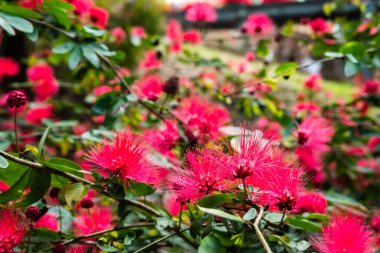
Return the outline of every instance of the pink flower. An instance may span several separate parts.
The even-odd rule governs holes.
[[[323,214],[327,212],[327,201],[323,194],[318,192],[303,192],[299,197],[296,204],[295,209],[296,212],[304,213],[306,212],[317,213],[321,213]]]
[[[185,19],[192,22],[212,22],[216,20],[217,19],[217,15],[216,11],[213,6],[205,2],[197,2],[199,3],[190,4],[192,5],[188,7],[186,11]]]
[[[112,29],[111,34],[112,36],[115,40],[116,44],[120,45],[121,44],[122,44],[126,36],[126,34],[124,30],[122,29],[124,28],[118,27],[114,27],[116,28]]]
[[[96,7],[94,6],[89,10],[90,16],[90,18],[94,25],[101,29],[105,29],[108,23],[109,15],[109,14],[107,10],[100,7]]]
[[[180,119],[183,123],[186,129],[186,133],[188,137],[191,141],[198,141],[201,143],[206,143],[210,140],[216,139],[219,135],[218,129],[222,126],[229,121],[229,114],[227,110],[223,107],[219,105],[199,97],[191,97],[189,98],[183,99],[179,107],[173,110],[173,114]]]
[[[243,127],[243,132],[241,136],[237,137],[238,142],[236,147],[232,146],[236,151],[232,158],[234,163],[230,167],[232,179],[241,179],[243,180],[256,174],[260,171],[266,170],[274,166],[278,166],[278,160],[273,158],[273,144],[271,140],[265,139],[263,137],[263,133],[259,130],[249,130]]]
[[[228,163],[226,163],[227,156],[224,154],[215,150],[207,149],[202,150],[188,151],[185,156],[186,162],[183,168],[175,169],[169,177],[169,187],[178,195],[177,202],[184,203],[190,201],[194,203],[199,199],[216,191],[224,189],[226,185],[226,182],[230,174]]]
[[[167,27],[166,36],[170,42],[170,51],[173,52],[178,52],[181,50],[182,46],[182,30],[181,25],[177,20],[171,19],[168,24]]]
[[[145,52],[144,57],[140,62],[139,65],[140,68],[145,69],[154,69],[159,68],[161,64],[158,58],[157,57],[157,53],[154,51],[153,50]]]
[[[28,78],[34,85],[34,90],[37,96],[36,100],[39,101],[44,101],[54,95],[58,92],[58,83],[53,74],[53,70],[49,65],[45,64],[38,64],[28,68],[27,73]]]
[[[245,59],[249,62],[251,62],[255,60],[256,59],[256,55],[252,52],[248,52],[245,56]]]
[[[48,213],[44,215],[43,215],[39,220],[32,225],[36,228],[44,228],[57,232],[58,230],[58,224],[57,217],[53,214]]]
[[[335,215],[330,222],[329,226],[323,228],[323,230],[321,234],[317,236],[312,236],[312,244],[315,249],[322,253],[339,253],[343,252],[352,253],[368,253],[375,252],[371,245],[372,241],[370,232],[364,224],[363,226],[363,220],[359,217],[340,214],[341,215]]]
[[[19,64],[13,59],[9,57],[0,57],[0,83],[2,78],[3,79],[6,76],[14,76],[18,74],[19,70]]]
[[[159,97],[162,92],[162,84],[160,80],[157,75],[147,75],[149,76],[145,76],[142,80],[137,81],[133,88],[138,96],[141,98],[146,99],[153,101],[156,101]]]
[[[200,32],[198,30],[192,29],[194,30],[189,30],[184,33],[183,36],[183,40],[193,44],[197,44],[201,42],[202,39],[201,36]]]
[[[4,192],[8,190],[9,190],[10,186],[9,188],[8,184],[3,181],[0,180],[0,192]]]
[[[75,7],[74,12],[76,15],[80,16],[89,12],[91,8],[94,4],[92,0],[68,0],[66,1],[70,3]]]
[[[224,4],[235,3],[250,5],[252,4],[252,0],[223,0],[223,2]]]
[[[179,139],[179,133],[177,127],[175,123],[170,121],[165,121],[165,126],[159,130],[155,129],[150,129],[146,131],[145,130],[144,137],[145,141],[147,141],[152,147],[158,151],[163,154],[170,154],[171,149],[176,145],[176,143]]]
[[[282,126],[278,123],[274,121],[270,121],[266,118],[264,117],[260,117],[257,121],[256,123],[257,127],[263,131],[263,138],[268,139],[277,140],[281,139],[281,134]]]
[[[99,86],[93,89],[93,94],[98,97],[99,96],[100,96],[108,92],[113,91],[120,91],[120,87],[119,86],[113,87],[108,86],[104,85],[100,85],[102,86]]]
[[[144,27],[139,26],[135,26],[134,28],[133,26],[130,32],[131,37],[137,37],[141,39],[146,37],[147,36],[145,31]]]
[[[313,91],[319,91],[321,90],[321,86],[320,79],[321,79],[320,75],[316,74],[311,74],[304,82],[304,86],[309,89]]]
[[[294,109],[295,109],[296,112],[309,112],[307,113],[316,112],[320,112],[321,109],[319,105],[314,102],[310,101],[311,102],[297,102]]]
[[[92,166],[95,169],[107,177],[111,175],[117,175],[125,182],[128,180],[133,180],[141,182],[152,183],[155,177],[152,166],[146,157],[147,151],[142,145],[138,143],[135,135],[126,130],[115,132],[113,143],[110,143],[105,137],[103,142],[97,145],[90,150],[86,159]]]
[[[250,14],[247,18],[245,22],[243,23],[243,27],[244,31],[248,34],[257,35],[267,35],[273,31],[274,30],[274,26],[272,21],[267,14],[263,13],[257,13],[253,14]]]
[[[104,230],[112,227],[112,219],[113,219],[110,208],[108,207],[95,206],[89,210],[85,209],[80,209],[78,215],[75,216],[75,220],[73,223],[73,231],[76,236],[85,235]]]
[[[29,231],[30,223],[22,212],[18,210],[14,210],[10,208],[1,207],[0,210],[0,253],[14,253],[14,247],[21,243],[24,238]]]
[[[19,5],[25,8],[32,9],[37,9],[37,7],[41,6],[43,2],[43,0],[21,0],[19,3]]]
[[[308,171],[314,173],[318,171],[322,171],[322,160],[324,153],[330,150],[329,146],[327,144],[331,139],[334,133],[333,128],[329,124],[329,123],[326,119],[317,117],[310,116],[302,122],[298,129],[294,134],[297,139],[298,145],[296,149],[296,153],[302,163]]]
[[[378,136],[373,136],[375,137],[371,137],[368,143],[368,145],[369,149],[373,152],[376,151],[380,151],[380,137]]]
[[[257,172],[257,174],[252,177],[248,178],[247,183],[251,185],[255,188],[257,188],[257,192],[252,192],[251,201],[260,203],[264,205],[268,204],[271,210],[290,211],[294,208],[298,200],[299,196],[304,190],[304,183],[302,179],[303,173],[302,169],[289,167],[289,165],[283,164],[275,164],[275,166],[270,166],[263,170]]]
[[[314,33],[318,35],[323,35],[330,32],[331,28],[329,23],[322,18],[317,18],[308,22],[309,26]]]
[[[361,91],[365,94],[371,95],[375,95],[379,93],[380,91],[380,82],[376,80],[367,80],[364,84],[363,91]]]
[[[26,121],[30,123],[39,125],[43,119],[48,119],[53,117],[54,113],[54,109],[52,105],[48,104],[44,105],[39,105],[32,108],[27,111],[25,118]]]

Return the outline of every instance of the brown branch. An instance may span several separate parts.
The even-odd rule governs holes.
[[[259,228],[259,224],[261,219],[262,219],[264,212],[264,208],[261,206],[259,206],[259,211],[253,224],[253,226],[259,239],[262,244],[264,248],[267,253],[272,253],[272,252],[262,233]]]

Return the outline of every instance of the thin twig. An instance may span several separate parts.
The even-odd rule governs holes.
[[[176,235],[178,235],[178,233],[176,232],[171,234],[170,234],[155,241],[141,248],[134,252],[135,253],[143,252],[145,250],[155,245],[172,237]],[[188,228],[181,230],[178,232],[181,233],[190,229]]]
[[[70,33],[66,32],[66,31],[55,26],[47,22],[32,18],[27,19],[33,23],[34,23],[48,27],[50,29],[62,34],[71,39],[77,38],[76,37],[76,36]]]
[[[264,248],[267,253],[272,253],[272,252],[262,233],[260,229],[259,228],[259,223],[263,216],[264,212],[264,208],[261,206],[259,206],[259,213],[258,213],[256,218],[253,224],[253,226],[255,230],[258,237]]]

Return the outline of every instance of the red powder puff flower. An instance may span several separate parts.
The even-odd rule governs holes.
[[[122,27],[117,27],[113,29],[112,28],[111,34],[115,41],[115,43],[119,45],[122,44],[126,36],[126,34]]]
[[[182,39],[183,41],[182,35],[182,31],[181,24],[176,20],[173,19],[169,20],[167,27],[166,36],[167,38],[170,42],[170,46],[169,50],[172,52],[178,52],[181,50],[182,46]]]
[[[7,57],[0,57],[0,80],[6,76],[14,76],[18,74],[19,70],[19,64],[14,59]]]
[[[175,146],[176,143],[179,139],[179,135],[177,127],[175,123],[170,121],[165,121],[165,125],[163,128],[159,129],[150,129],[146,131],[145,130],[144,137],[145,141],[151,145],[152,147],[158,151],[163,154],[170,154],[171,149]]]
[[[75,9],[74,8],[74,13],[79,16],[81,16],[89,12],[91,8],[94,4],[92,0],[66,0],[73,5]]]
[[[90,18],[91,20],[94,25],[101,29],[105,29],[108,23],[109,15],[108,11],[107,10],[100,7],[96,7],[94,6],[89,10]]]
[[[80,209],[78,215],[76,215],[73,224],[73,231],[76,236],[85,235],[104,230],[112,227],[112,219],[113,219],[110,208],[108,207],[94,206],[91,210],[84,209]]]
[[[370,95],[375,95],[379,93],[380,89],[380,82],[376,80],[367,80],[364,84],[364,86],[362,92],[362,93]]]
[[[321,79],[320,75],[316,74],[311,74],[304,82],[304,86],[309,89],[317,92],[321,90],[321,86],[320,79]]]
[[[201,36],[200,32],[198,30],[192,29],[194,30],[189,30],[184,33],[183,36],[183,40],[193,44],[197,44],[201,42],[202,39]]]
[[[378,210],[372,218],[370,222],[370,226],[377,232],[379,233],[380,231],[380,213]]]
[[[358,217],[340,214],[341,215],[335,215],[331,220],[329,226],[323,228],[323,230],[321,234],[317,236],[312,236],[312,244],[315,249],[322,253],[339,253],[343,252],[352,253],[368,253],[375,252],[371,245],[372,244],[371,233],[363,223],[362,219]]]
[[[186,133],[189,139],[192,141],[196,140],[202,143],[206,143],[210,140],[216,139],[219,135],[218,129],[222,126],[229,121],[229,114],[227,110],[223,107],[217,104],[211,103],[210,101],[203,99],[199,97],[191,97],[189,98],[183,99],[181,105],[177,109],[173,110],[173,114],[181,120],[184,124],[186,129]]]
[[[371,138],[368,143],[368,148],[369,146],[370,151],[374,152],[375,151],[380,151],[380,138],[379,136],[375,136]]]
[[[42,5],[43,1],[44,0],[21,0],[19,3],[19,5],[25,8],[32,9],[36,9],[40,6]]]
[[[314,173],[322,172],[322,160],[324,153],[330,150],[329,146],[327,144],[331,139],[334,133],[333,128],[329,124],[329,123],[326,119],[317,117],[310,116],[302,122],[298,129],[294,134],[297,139],[298,145],[296,149],[296,153],[299,159],[304,166],[309,172]]]
[[[137,137],[128,131],[126,130],[116,132],[113,139],[113,143],[111,143],[105,138],[103,142],[90,150],[86,159],[92,166],[106,177],[113,175],[119,176],[123,181],[132,180],[149,183],[153,182],[155,177],[152,166],[146,157],[147,151],[142,145],[137,142]]]
[[[317,213],[321,213],[323,214],[327,212],[327,201],[323,194],[318,192],[303,192],[299,197],[296,204],[295,211],[296,212],[303,213],[308,212]]]
[[[58,92],[58,83],[53,74],[53,70],[49,65],[45,64],[38,64],[28,68],[27,73],[28,78],[34,85],[34,90],[37,96],[36,100],[39,101],[44,101],[54,95]]]
[[[207,3],[199,2],[197,3],[192,4],[187,8],[186,12],[185,19],[192,22],[212,22],[216,20],[217,18],[217,13],[214,7]]]
[[[54,108],[52,105],[48,104],[44,105],[40,105],[33,107],[27,111],[25,118],[26,121],[33,124],[40,125],[42,120],[52,118],[54,115]]]
[[[233,164],[231,168],[231,173],[232,179],[241,179],[243,180],[255,174],[259,171],[265,170],[278,165],[278,161],[273,158],[273,145],[272,141],[263,138],[263,133],[259,130],[253,130],[251,131],[243,127],[243,131],[241,136],[234,138],[237,140],[236,145],[232,143],[232,148],[237,151],[233,156]]]
[[[134,84],[133,89],[140,98],[147,99],[152,101],[156,101],[158,99],[162,92],[162,84],[158,76],[154,75],[148,75],[141,80],[137,81],[135,85]]]
[[[146,52],[145,51],[144,58],[140,61],[139,66],[142,69],[154,69],[159,68],[161,64],[158,58],[157,59],[157,54],[156,52],[151,50]]]
[[[0,192],[7,192],[5,191],[9,190],[10,186],[9,188],[8,184],[3,181],[0,180]]]
[[[169,177],[168,182],[169,186],[178,196],[177,201],[181,203],[185,203],[189,201],[194,202],[207,195],[211,194],[215,191],[219,191],[225,189],[227,180],[230,174],[230,169],[228,165],[228,157],[224,154],[215,150],[207,149],[202,150],[188,151],[186,154],[186,164],[180,169],[175,169]]]
[[[256,123],[257,127],[263,131],[263,138],[268,139],[277,140],[281,139],[281,134],[282,126],[278,123],[274,121],[270,121],[266,118],[264,117],[260,117],[257,121]]]
[[[14,253],[14,247],[21,243],[23,239],[29,231],[29,223],[26,217],[21,211],[8,208],[0,208],[0,253]]]
[[[285,164],[280,165],[276,163],[276,166],[270,166],[261,171],[257,171],[257,174],[252,177],[248,178],[247,183],[257,189],[257,191],[251,192],[251,199],[253,202],[257,202],[264,205],[269,205],[271,210],[290,211],[294,208],[301,193],[304,192],[304,183],[302,179],[303,174],[303,170],[298,168],[292,168]]]
[[[135,26],[134,28],[133,26],[130,32],[130,36],[133,37],[137,37],[141,39],[146,37],[147,36],[145,31],[144,27],[139,26]]]
[[[50,213],[46,213],[48,214],[43,215],[38,221],[33,224],[34,228],[44,228],[57,232],[58,230],[58,221],[56,215]]]
[[[323,35],[330,32],[331,28],[330,24],[325,20],[322,18],[317,18],[308,22],[309,26],[314,33],[318,35]]]
[[[251,62],[255,60],[256,59],[256,55],[252,52],[248,52],[245,56],[245,59],[249,62]]]
[[[272,21],[267,14],[263,13],[258,13],[254,14],[250,14],[247,18],[245,22],[244,21],[243,26],[244,32],[245,30],[247,34],[258,35],[267,35],[273,31],[274,30],[274,26]]]

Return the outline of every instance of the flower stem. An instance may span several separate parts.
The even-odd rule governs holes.
[[[19,155],[21,154],[18,141],[17,128],[17,107],[15,107],[14,114],[14,128],[15,140],[17,151]]]
[[[178,228],[180,231],[181,228],[182,218],[183,204],[181,204],[180,208],[179,219]]]
[[[284,220],[286,212],[286,207],[283,212],[282,217],[280,222],[280,226],[282,227]]]

